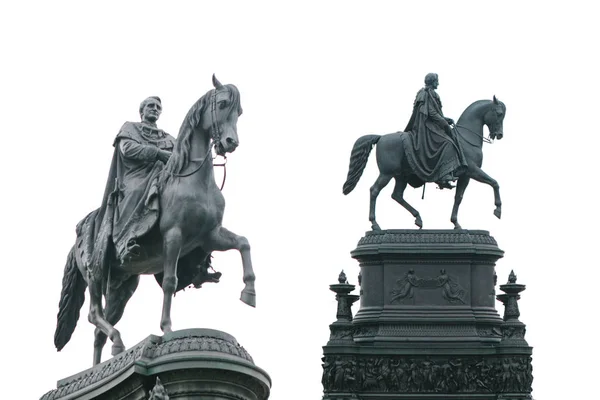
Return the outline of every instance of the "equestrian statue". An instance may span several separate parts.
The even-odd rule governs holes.
[[[376,153],[377,163],[380,173],[375,183],[370,189],[370,208],[369,217],[373,230],[381,230],[375,215],[376,202],[379,192],[394,178],[396,183],[391,196],[415,217],[415,224],[421,229],[423,225],[419,212],[404,199],[403,194],[408,184],[416,188],[422,186],[427,182],[434,182],[442,189],[454,189],[452,182],[457,180],[455,198],[451,219],[455,229],[462,229],[456,216],[466,188],[471,179],[490,185],[494,191],[495,205],[494,216],[501,218],[501,203],[498,183],[481,169],[483,157],[482,149],[484,141],[503,138],[503,121],[506,111],[505,105],[494,96],[492,100],[482,100],[472,103],[462,114],[456,123],[443,115],[440,97],[435,91],[439,83],[438,75],[430,72],[425,79],[425,87],[418,91],[414,104],[412,116],[404,132],[399,132],[383,135],[366,135],[359,138],[355,143],[352,150],[348,175],[343,187],[343,193],[348,194],[354,189],[362,174],[373,146],[377,144]],[[489,128],[489,139],[484,136],[483,125]]]
[[[213,88],[200,98],[187,113],[176,139],[157,127],[156,123],[162,111],[160,97],[148,97],[139,107],[141,122],[126,122],[115,139],[114,154],[101,207],[87,215],[76,227],[77,239],[67,257],[54,339],[56,348],[60,351],[70,339],[77,323],[87,287],[90,295],[89,321],[96,326],[95,333],[93,365],[100,363],[102,350],[108,338],[112,341],[112,356],[126,350],[119,332],[114,326],[121,319],[126,305],[138,286],[140,274],[153,274],[162,287],[164,295],[160,327],[165,334],[172,331],[170,314],[172,298],[176,292],[190,285],[199,287],[206,282],[218,282],[221,274],[211,272],[211,252],[235,249],[241,253],[244,287],[241,294],[241,301],[255,307],[254,275],[248,240],[229,231],[222,226],[225,200],[214,178],[213,149],[220,157],[232,152],[238,147],[237,121],[242,112],[239,91],[234,85],[222,85],[213,74]]]

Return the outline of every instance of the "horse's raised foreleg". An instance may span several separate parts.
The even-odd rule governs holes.
[[[163,306],[160,326],[163,333],[171,333],[172,322],[170,315],[172,300],[177,287],[177,265],[182,245],[182,236],[180,228],[172,228],[163,235],[163,242],[164,272],[162,287],[164,296],[163,301]]]
[[[451,221],[454,225],[454,229],[462,229],[461,225],[458,222],[457,218],[458,210],[463,198],[463,195],[470,181],[470,177],[466,176],[467,175],[462,175],[458,180],[456,190],[454,203],[452,212],[451,217]]]
[[[104,316],[102,305],[102,283],[88,277],[90,297],[90,311],[88,315],[89,322],[96,326],[97,328],[110,338],[113,343],[112,350],[112,355],[117,355],[126,349],[121,339],[120,334],[117,329],[115,329],[113,325],[108,322]],[[98,364],[99,361],[95,350],[94,359],[94,365]]]
[[[375,212],[376,206],[376,201],[378,196],[380,192],[389,182],[392,178],[392,175],[387,175],[380,173],[380,174],[373,186],[370,189],[370,204],[369,219],[372,224],[372,230],[377,231],[381,229],[376,220]]]
[[[398,176],[395,177],[396,183],[391,197],[395,200],[407,210],[415,217],[415,224],[420,228],[422,228],[422,221],[419,212],[408,203],[403,197],[404,192],[407,186],[407,182]]]
[[[139,281],[139,276],[136,275],[123,282],[117,282],[113,278],[109,284],[110,288],[107,293],[109,297],[106,300],[106,306],[104,311],[107,321],[114,326],[118,323],[122,316],[127,303],[137,288]],[[101,362],[101,358],[102,350],[107,340],[107,336],[101,329],[96,328],[95,332],[94,351],[94,365],[95,365]]]
[[[243,270],[243,280],[245,286],[241,293],[240,300],[249,305],[255,308],[256,302],[256,296],[254,283],[255,279],[255,275],[253,271],[251,259],[250,246],[248,240],[244,237],[235,234],[220,226],[213,230],[202,246],[209,254],[212,251],[224,251],[234,249],[238,250],[241,254]]]
[[[469,174],[471,177],[479,182],[485,183],[489,185],[493,188],[494,192],[494,196],[496,209],[494,210],[494,214],[497,218],[501,219],[501,202],[498,182],[485,173],[484,171],[477,167],[473,167],[475,168],[469,170]]]

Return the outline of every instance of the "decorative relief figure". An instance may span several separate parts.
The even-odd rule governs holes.
[[[443,291],[442,294],[445,299],[449,302],[453,304],[458,303],[465,304],[463,299],[465,295],[465,290],[448,275],[447,274],[445,269],[442,269],[437,279]]]
[[[413,298],[414,294],[413,288],[432,289],[442,288],[442,295],[445,300],[452,304],[465,304],[464,298],[467,292],[456,282],[456,278],[451,277],[447,274],[445,269],[442,269],[439,276],[434,278],[418,278],[415,274],[414,269],[410,269],[402,278],[397,280],[396,284],[397,288],[391,292],[392,296],[391,303],[402,302],[403,300]]]
[[[392,296],[391,302],[393,303],[396,301],[400,302],[405,299],[409,298],[413,298],[413,286],[419,286],[418,281],[414,273],[414,269],[410,269],[404,276],[404,277],[396,281],[397,289],[392,292]]]

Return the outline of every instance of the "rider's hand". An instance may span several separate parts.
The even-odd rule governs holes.
[[[451,118],[445,118],[445,119],[449,125],[453,125],[455,124],[453,119]]]
[[[158,160],[161,161],[166,164],[169,159],[171,155],[171,153],[167,151],[163,150],[159,150],[158,154],[157,155]]]

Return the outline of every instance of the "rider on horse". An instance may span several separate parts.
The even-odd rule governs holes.
[[[175,144],[175,138],[157,127],[156,123],[162,113],[162,105],[159,97],[153,96],[142,101],[139,108],[141,122],[125,122],[114,141],[115,149],[106,187],[102,205],[95,215],[91,214],[95,217],[96,237],[103,231],[104,225],[109,225],[110,236],[115,250],[115,257],[121,265],[136,259],[143,258],[146,253],[139,241],[156,226],[160,212],[158,198],[159,177],[171,155]],[[218,282],[221,273],[209,273],[211,255],[208,255],[191,281],[197,288],[204,282]],[[109,206],[109,199],[112,195],[114,205]]]
[[[405,153],[410,167],[417,180],[411,179],[411,185],[418,186],[423,182],[436,182],[441,189],[445,188],[450,189],[454,187],[450,182],[454,181],[468,166],[462,150],[457,140],[455,140],[451,126],[455,122],[450,118],[443,117],[442,104],[439,96],[435,91],[439,83],[437,73],[428,73],[425,78],[425,87],[419,90],[415,99],[411,118],[405,130],[411,134],[405,135]],[[414,185],[415,180],[420,184]]]

